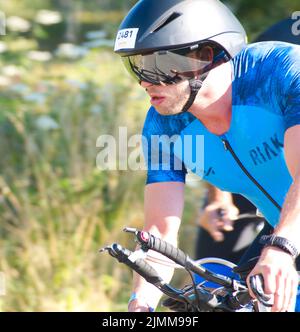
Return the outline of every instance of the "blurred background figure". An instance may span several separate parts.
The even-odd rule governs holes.
[[[264,226],[264,219],[256,215],[256,208],[247,199],[240,195],[228,193],[221,193],[220,190],[209,185],[207,201],[200,214],[198,232],[197,236],[195,258],[198,259],[206,257],[217,257],[225,259],[237,264],[241,257],[245,252],[258,234]],[[224,199],[220,202],[220,196]]]
[[[290,17],[283,20],[273,25],[265,31],[259,35],[255,41],[258,42],[262,41],[275,40],[296,44],[300,44],[300,10],[296,16],[296,13]]]

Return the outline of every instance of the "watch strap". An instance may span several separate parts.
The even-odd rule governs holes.
[[[283,237],[280,237],[273,234],[274,235],[264,235],[260,238],[259,243],[264,244],[264,248],[265,247],[271,246],[276,247],[291,255],[295,260],[299,254],[299,251],[298,251],[296,246],[289,240]]]

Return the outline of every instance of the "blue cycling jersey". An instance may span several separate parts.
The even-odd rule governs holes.
[[[249,45],[231,61],[233,78],[232,87],[232,116],[230,130],[221,136],[215,135],[208,131],[202,123],[191,114],[187,113],[170,116],[161,116],[152,106],[147,115],[143,131],[147,144],[145,156],[148,166],[148,172],[147,183],[174,181],[185,182],[186,168],[199,175],[205,180],[223,190],[241,194],[250,200],[260,210],[271,225],[275,226],[279,220],[280,209],[291,184],[292,180],[285,162],[283,147],[285,131],[290,127],[300,124],[300,46],[279,42],[262,42]],[[166,149],[164,144],[156,145],[159,158],[155,153],[154,140],[150,141],[154,136],[167,137],[175,137],[173,144]],[[198,168],[193,161],[197,159],[199,148],[203,150],[202,166]],[[170,167],[164,167],[166,162],[166,153],[170,158]],[[196,137],[203,137],[203,140],[197,140]],[[177,167],[180,162],[182,167]]]

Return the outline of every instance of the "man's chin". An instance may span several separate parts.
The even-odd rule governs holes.
[[[164,116],[168,116],[177,115],[182,113],[181,110],[177,109],[175,110],[171,108],[166,109],[165,107],[155,107],[156,111],[161,115]]]

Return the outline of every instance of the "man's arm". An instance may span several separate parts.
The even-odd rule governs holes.
[[[265,285],[265,292],[274,295],[274,305],[271,311],[289,311],[294,309],[297,293],[298,275],[296,272],[293,259],[290,255],[279,249],[272,247],[265,247],[262,252],[261,258],[251,274],[263,274]],[[300,124],[289,128],[286,132],[284,145],[286,162],[291,175],[293,178],[293,182],[289,190],[284,203],[279,224],[274,231],[274,235],[286,238],[294,244],[299,250],[300,246],[300,144]]]
[[[184,203],[184,183],[180,182],[163,182],[159,183],[148,184],[145,189],[145,202],[144,206],[145,212],[145,223],[144,230],[151,232],[154,235],[161,238],[177,247],[177,237],[182,215]],[[130,302],[128,307],[129,311],[148,311],[150,307],[156,307],[162,294],[156,287],[148,283],[141,277],[134,273],[133,291],[136,295],[136,299]],[[170,281],[173,275],[173,268],[171,268],[161,264],[148,261],[157,271],[166,282]],[[166,258],[150,251],[151,256],[156,256],[166,261]]]
[[[199,225],[205,229],[211,236],[214,240],[219,242],[224,240],[224,231],[233,231],[233,226],[234,220],[237,219],[239,212],[238,208],[234,205],[231,193],[223,191],[212,185],[207,183],[207,196],[208,200],[207,204],[201,212],[199,219]]]
[[[276,228],[274,232],[276,235],[285,237],[292,241],[296,245],[299,250],[300,246],[300,145],[299,147],[300,139],[300,125],[297,125],[290,128],[286,131],[284,144],[285,148],[285,157],[288,168],[293,179],[293,182],[290,188],[284,204],[279,225]]]

